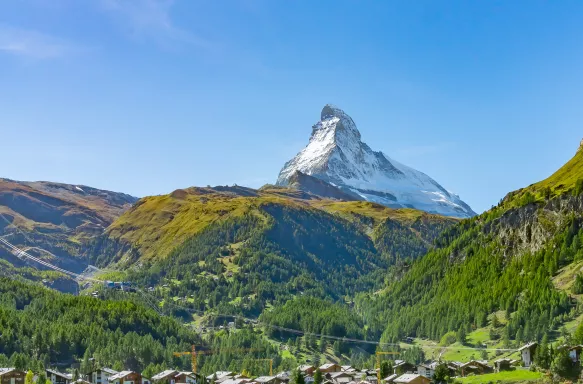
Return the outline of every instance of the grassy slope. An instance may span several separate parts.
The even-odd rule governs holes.
[[[573,190],[578,180],[583,180],[583,151],[581,146],[576,153],[569,161],[553,174],[547,178],[531,185],[527,187],[511,193],[504,199],[504,207],[510,207],[518,205],[522,197],[527,193],[532,194],[537,202],[544,200],[545,191],[550,192],[550,196],[557,196]]]
[[[392,209],[376,204],[365,202],[346,202],[317,199],[301,199],[302,195],[293,190],[264,188],[258,191],[248,190],[243,194],[238,191],[220,191],[209,188],[192,188],[184,190],[178,190],[168,195],[147,197],[141,200],[132,208],[114,222],[107,230],[107,236],[111,239],[127,243],[138,249],[144,259],[163,259],[178,245],[200,232],[211,224],[253,213],[263,218],[264,214],[259,208],[264,205],[272,203],[304,209],[316,209],[325,211],[351,221],[369,225],[369,231],[387,219],[392,219],[406,226],[412,226],[422,220],[432,223],[453,223],[458,220],[411,209]]]
[[[539,372],[532,372],[528,370],[520,369],[512,371],[507,371],[482,375],[470,376],[463,378],[456,379],[455,382],[466,384],[495,383],[522,383],[543,381],[544,375]]]

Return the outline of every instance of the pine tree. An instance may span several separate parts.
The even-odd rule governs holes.
[[[40,372],[39,371],[39,375],[38,373],[36,384],[45,384],[47,381],[47,379],[45,371],[44,370]]]
[[[322,338],[321,337],[319,344],[319,349],[320,353],[325,353],[327,346],[326,340]]]
[[[333,343],[333,347],[334,353],[335,355],[340,356],[341,354],[341,344],[339,340],[337,340]]]
[[[449,381],[449,370],[446,364],[439,364],[436,368],[433,376],[433,380],[437,383],[439,384],[441,383],[445,383]]]
[[[290,383],[291,384],[305,384],[305,381],[303,373],[298,369],[294,370]]]
[[[456,339],[459,343],[464,344],[466,343],[466,331],[464,326],[462,324],[456,334]]]
[[[81,363],[80,370],[84,375],[88,375],[92,370],[92,364],[90,363],[91,353],[89,348],[86,348],[85,352],[83,356],[83,359]]]
[[[496,314],[495,314],[492,316],[491,325],[493,328],[498,328],[500,326],[500,322]]]
[[[322,373],[319,368],[315,370],[314,377],[314,384],[322,384],[323,380],[323,376]]]
[[[29,370],[26,375],[24,384],[33,384],[34,378],[34,373],[30,370]]]
[[[390,367],[389,363],[387,361],[383,361],[380,365],[380,375],[382,379],[386,378],[387,377],[392,373]]]

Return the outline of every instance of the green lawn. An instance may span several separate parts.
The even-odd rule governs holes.
[[[510,383],[533,382],[539,381],[543,379],[543,374],[539,372],[532,372],[528,370],[518,369],[514,371],[506,371],[498,373],[479,375],[456,379],[455,381],[460,383],[467,384],[494,383],[500,382],[503,383]]]
[[[450,346],[444,352],[441,359],[448,361],[454,361],[467,362],[474,359],[476,360],[480,360],[482,359],[480,350],[468,349],[468,347],[456,342]]]

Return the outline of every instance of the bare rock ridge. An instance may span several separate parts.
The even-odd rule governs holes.
[[[297,174],[310,176],[328,184],[325,196],[334,198],[370,201],[394,208],[407,207],[438,214],[462,218],[474,216],[475,212],[455,194],[448,191],[429,176],[392,159],[381,152],[375,152],[361,140],[361,135],[352,118],[341,109],[332,105],[326,105],[322,110],[320,120],[312,128],[312,132],[308,145],[293,158],[285,164],[277,179],[277,186],[297,186],[299,182],[304,190],[315,194],[319,193],[301,182],[308,179]],[[330,187],[334,188],[345,196],[333,196]],[[323,185],[319,184],[317,190],[322,191]],[[314,187],[314,181],[309,183]]]

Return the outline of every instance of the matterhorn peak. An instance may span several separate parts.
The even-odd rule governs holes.
[[[334,117],[341,118],[350,118],[342,109],[332,104],[326,104],[323,108],[321,112],[321,120],[325,120],[325,119]]]
[[[346,134],[353,137],[354,140],[360,140],[360,133],[351,117],[341,109],[331,104],[326,104],[321,112],[321,116],[320,121],[313,126],[312,136],[317,135],[319,131],[321,136],[322,135],[328,132],[333,133],[333,138],[336,139],[337,135]]]
[[[449,192],[429,176],[393,160],[381,152],[375,152],[367,145],[361,141],[361,135],[352,118],[341,109],[328,103],[321,111],[320,120],[312,128],[312,133],[308,145],[292,159],[286,163],[280,173],[277,181],[277,185],[288,185],[292,176],[298,172],[320,179],[355,199],[375,202],[391,207],[407,207],[455,217],[470,217],[475,215],[471,208],[456,195]]]

